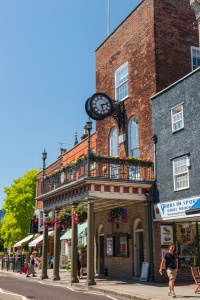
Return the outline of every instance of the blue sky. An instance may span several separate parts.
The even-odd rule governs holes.
[[[63,147],[69,149],[74,145],[74,130],[76,126],[79,140],[83,132],[83,127],[88,118],[84,109],[85,102],[95,91],[95,50],[104,40],[107,36],[108,12],[108,0],[1,0],[0,5],[0,130],[1,147],[0,152],[0,208],[2,207],[5,196],[3,187],[12,185],[14,180],[22,176],[29,170],[42,167],[42,154],[44,147],[48,154],[46,164],[50,164],[58,158],[60,146],[59,142],[65,143]],[[110,0],[110,31],[112,32],[134,8],[141,1],[137,0]],[[95,123],[93,123],[93,132],[95,129]]]

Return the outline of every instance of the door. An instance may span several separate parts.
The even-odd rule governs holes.
[[[105,272],[104,267],[104,236],[100,236],[100,244],[99,242],[100,248],[99,247],[100,251],[100,274],[104,274],[104,270]]]
[[[137,219],[134,224],[134,275],[135,277],[139,277],[141,273],[141,269],[142,263],[144,260],[144,251],[143,234],[143,230],[142,225],[140,219]]]

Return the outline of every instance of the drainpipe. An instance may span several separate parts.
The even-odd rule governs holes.
[[[198,25],[199,35],[199,48],[200,46],[200,0],[190,0],[190,3],[191,7],[194,11]]]

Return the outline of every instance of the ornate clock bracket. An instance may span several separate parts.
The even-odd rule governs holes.
[[[125,110],[124,101],[113,101],[113,108],[114,106],[113,112],[111,116],[117,121],[118,127],[120,130],[121,128],[124,129],[125,127]]]

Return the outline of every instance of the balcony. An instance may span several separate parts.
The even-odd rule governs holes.
[[[93,154],[91,154],[89,159],[90,165],[90,174],[88,174],[88,158],[80,158],[75,162],[73,162],[67,165],[60,170],[53,171],[55,173],[48,174],[44,177],[43,186],[43,194],[47,193],[60,187],[77,181],[83,179],[89,179],[107,181],[123,181],[134,182],[139,181],[140,183],[145,182],[154,181],[153,162],[145,160],[140,159],[130,158],[124,159],[116,157],[104,157]]]

